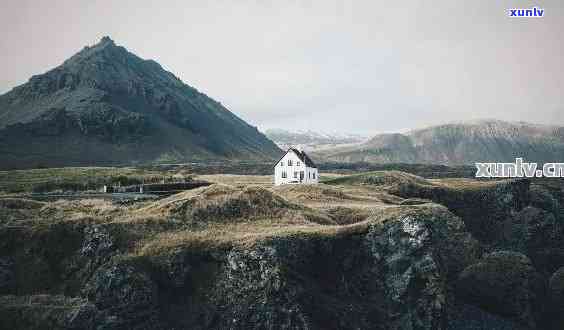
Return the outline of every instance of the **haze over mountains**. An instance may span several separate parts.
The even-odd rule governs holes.
[[[115,43],[108,37],[104,37],[99,43],[91,47],[86,47],[59,66],[43,74],[34,76],[26,83],[0,96],[0,168],[24,168],[42,166],[53,166],[123,164],[154,162],[180,162],[200,160],[221,160],[230,159],[263,160],[274,159],[281,153],[280,149],[260,132],[232,113],[219,103],[186,84],[152,60],[143,60]]]
[[[306,151],[314,151],[337,147],[352,145],[367,141],[369,138],[366,136],[354,134],[330,133],[322,133],[309,130],[305,131],[301,130],[273,129],[265,130],[265,135],[283,149],[287,149],[290,147],[299,147]]]
[[[455,165],[472,164],[476,162],[513,162],[516,157],[523,157],[526,161],[545,162],[564,162],[564,126],[555,126],[539,125],[521,122],[509,122],[498,120],[480,120],[434,126],[422,129],[413,130],[405,134],[382,134],[375,136],[367,142],[353,146],[329,149],[314,153],[315,158],[331,161],[344,162],[403,163],[417,163]]]

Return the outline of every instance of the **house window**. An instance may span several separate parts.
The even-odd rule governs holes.
[[[280,164],[282,166],[284,166],[284,161],[281,161]]]
[[[296,170],[294,173],[294,178],[297,178],[298,174],[298,173]]]
[[[300,161],[297,161],[296,166],[300,166]]]
[[[292,160],[288,160],[288,166],[292,166],[292,162],[293,164]]]
[[[286,171],[282,171],[282,178],[287,178],[287,172]]]
[[[311,178],[311,172],[308,172],[308,178]]]
[[[314,171],[313,175],[313,179],[315,179],[315,175],[316,176]]]

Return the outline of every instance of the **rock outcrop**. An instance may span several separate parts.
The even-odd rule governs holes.
[[[103,317],[94,306],[85,299],[81,298],[70,298],[59,295],[34,295],[30,296],[0,296],[0,327],[3,329],[36,329],[47,330],[56,329],[89,330],[100,329],[98,325]]]
[[[564,323],[564,267],[561,267],[550,277],[549,282],[549,293],[550,297],[549,304],[549,312],[546,319],[546,328],[552,330],[560,329]]]
[[[0,294],[10,291],[10,288],[14,287],[16,280],[14,270],[14,263],[11,257],[4,257],[0,259]]]
[[[529,256],[536,268],[547,276],[551,274],[564,264],[564,238],[562,234],[564,230],[561,222],[554,213],[544,210],[529,206],[514,215],[505,222],[503,231],[506,239],[503,243],[499,244],[515,251],[519,251]]]
[[[544,287],[542,279],[536,271],[529,258],[522,254],[509,251],[498,251],[487,255],[480,261],[468,267],[461,272],[456,285],[458,295],[462,300],[480,307],[486,310],[515,320],[524,326],[532,329],[536,328],[536,320],[541,313],[538,303],[543,300]]]
[[[391,194],[408,199],[416,198],[429,200],[445,206],[456,215],[462,218],[467,228],[476,239],[488,244],[496,244],[504,239],[502,234],[505,223],[525,207],[531,204],[529,191],[530,181],[526,179],[520,179],[500,181],[478,181],[466,179],[456,179],[438,182],[425,179],[415,175],[394,171],[377,171],[342,177],[326,182],[332,185],[338,185],[342,184],[363,186],[385,191]]]
[[[158,292],[155,284],[150,277],[139,268],[123,263],[111,263],[95,271],[94,275],[86,285],[83,291],[84,296],[95,305],[97,309],[105,314],[105,319],[101,327],[108,329],[157,329],[161,327],[158,317]]]
[[[248,328],[267,328],[276,327],[292,329],[358,328],[375,327],[386,329],[437,329],[446,324],[450,291],[450,278],[463,268],[476,260],[479,253],[478,243],[465,232],[463,223],[443,208],[432,208],[415,212],[401,212],[372,223],[357,233],[340,235],[335,238],[330,236],[304,235],[276,238],[258,242],[250,247],[235,248],[228,253],[224,272],[215,291],[222,311],[228,317],[222,317],[222,327]]]

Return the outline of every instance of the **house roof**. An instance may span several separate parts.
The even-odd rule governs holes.
[[[289,153],[287,152],[294,152],[298,157],[307,167],[316,168],[317,168],[316,164],[313,162],[305,152],[306,151],[301,151],[295,148],[289,148],[285,154],[274,164],[274,167],[278,164],[283,157]]]

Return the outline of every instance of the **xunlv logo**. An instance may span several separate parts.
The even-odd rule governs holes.
[[[537,163],[532,163],[524,162],[522,158],[516,158],[515,163],[476,163],[477,172],[476,173],[476,177],[481,178],[511,178],[518,177],[520,178],[525,177],[529,178],[536,177],[559,178],[564,178],[564,163],[544,163],[544,164],[541,170]]]
[[[521,9],[517,8],[513,9],[509,9],[509,16],[512,17],[543,17],[544,13],[544,9],[535,7],[534,7],[530,9]]]

